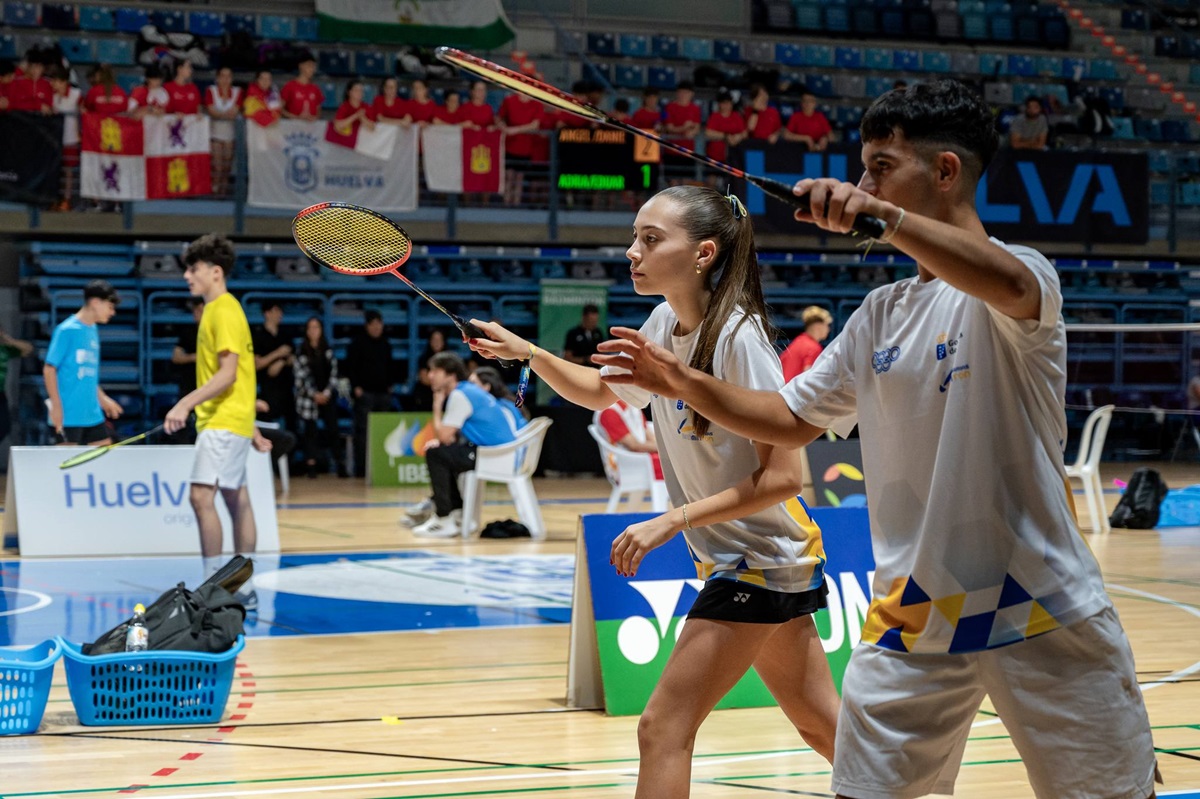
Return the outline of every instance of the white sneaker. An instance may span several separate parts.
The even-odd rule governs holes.
[[[434,515],[422,524],[413,528],[412,533],[415,537],[430,538],[453,538],[459,536],[461,531],[460,524],[452,516],[442,517]]]
[[[410,527],[415,527],[421,524],[430,518],[433,514],[434,506],[432,498],[427,498],[420,502],[408,507],[400,520],[400,524]]]

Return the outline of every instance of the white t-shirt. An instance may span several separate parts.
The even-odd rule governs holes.
[[[80,145],[79,120],[79,107],[81,99],[81,90],[74,86],[69,86],[66,95],[61,95],[56,92],[53,97],[53,109],[55,113],[63,115],[63,134],[62,139],[63,145],[68,147]]]
[[[782,592],[795,593],[818,588],[823,582],[824,553],[820,531],[798,497],[741,519],[683,532],[701,579],[718,578],[739,580]],[[754,444],[713,424],[702,441],[693,434],[689,408],[680,400],[658,396],[632,386],[614,385],[611,390],[629,405],[641,408],[651,405],[663,473],[670,498],[676,507],[705,498],[734,486],[761,467]],[[714,375],[732,383],[762,390],[778,390],[783,382],[779,357],[754,319],[748,319],[732,337],[733,330],[744,314],[739,310],[723,327],[714,352]],[[640,331],[651,340],[674,352],[683,362],[689,362],[700,328],[683,337],[674,336],[678,319],[668,304],[658,305]],[[617,371],[605,366],[604,373]]]
[[[873,290],[810,370],[791,381],[780,393],[797,417],[845,436],[859,423],[876,568],[872,601],[861,640],[897,651],[935,653],[974,651],[1011,644],[1091,616],[1109,605],[1097,563],[1078,531],[1063,462],[1066,343],[1057,273],[1040,252],[991,239],[1029,266],[1042,289],[1039,320],[1015,320],[941,280],[909,279]]]

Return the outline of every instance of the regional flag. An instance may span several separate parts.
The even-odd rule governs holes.
[[[146,158],[146,199],[166,199],[211,194],[210,118],[204,115],[167,115],[158,117],[149,116],[144,119]]]
[[[142,121],[119,116],[105,116],[84,112],[81,122],[81,164],[80,190],[83,197],[112,201],[145,199],[146,194],[146,177],[144,159],[144,137]]]
[[[499,193],[503,191],[505,166],[503,134],[497,130],[469,130],[456,125],[430,125],[422,131],[422,149],[426,184],[433,191],[452,193],[474,192]]]
[[[177,198],[211,194],[210,119],[203,115],[177,115],[149,116],[141,120],[122,117],[83,113],[81,123],[81,195],[88,198],[115,201]]]

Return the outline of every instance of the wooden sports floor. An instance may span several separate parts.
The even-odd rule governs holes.
[[[130,796],[164,799],[315,796],[360,799],[456,797],[582,797],[589,799],[632,796],[637,770],[636,717],[609,718],[599,710],[566,708],[568,624],[251,639],[241,658],[223,723],[204,727],[79,727],[59,671],[40,734],[0,739],[0,798]],[[1200,527],[1156,531],[1115,531],[1104,538],[1088,534],[1133,645],[1166,781],[1159,793],[1200,796]],[[281,500],[279,515],[283,548],[290,552],[430,550],[475,555],[514,553],[573,554],[578,514],[602,511],[608,485],[601,480],[539,480],[539,497],[594,500],[545,506],[549,541],[418,541],[397,525],[396,507],[346,508],[346,504],[414,502],[417,492],[365,488],[356,480],[294,480],[290,497]],[[806,747],[776,708],[716,711],[699,731],[691,790],[694,797],[829,796],[829,765]],[[1033,795],[1005,728],[985,704],[973,728],[956,794],[974,799],[1016,799]],[[1200,466],[1157,465],[1173,487],[1200,482]],[[1130,475],[1132,464],[1105,467],[1105,482]],[[511,506],[488,504],[484,519],[512,517]],[[503,488],[489,487],[489,499],[504,499]]]

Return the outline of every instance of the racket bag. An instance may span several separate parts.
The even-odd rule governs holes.
[[[1134,471],[1122,496],[1110,517],[1109,522],[1112,527],[1130,529],[1151,529],[1159,525],[1161,506],[1168,492],[1168,486],[1156,470],[1142,467]]]

